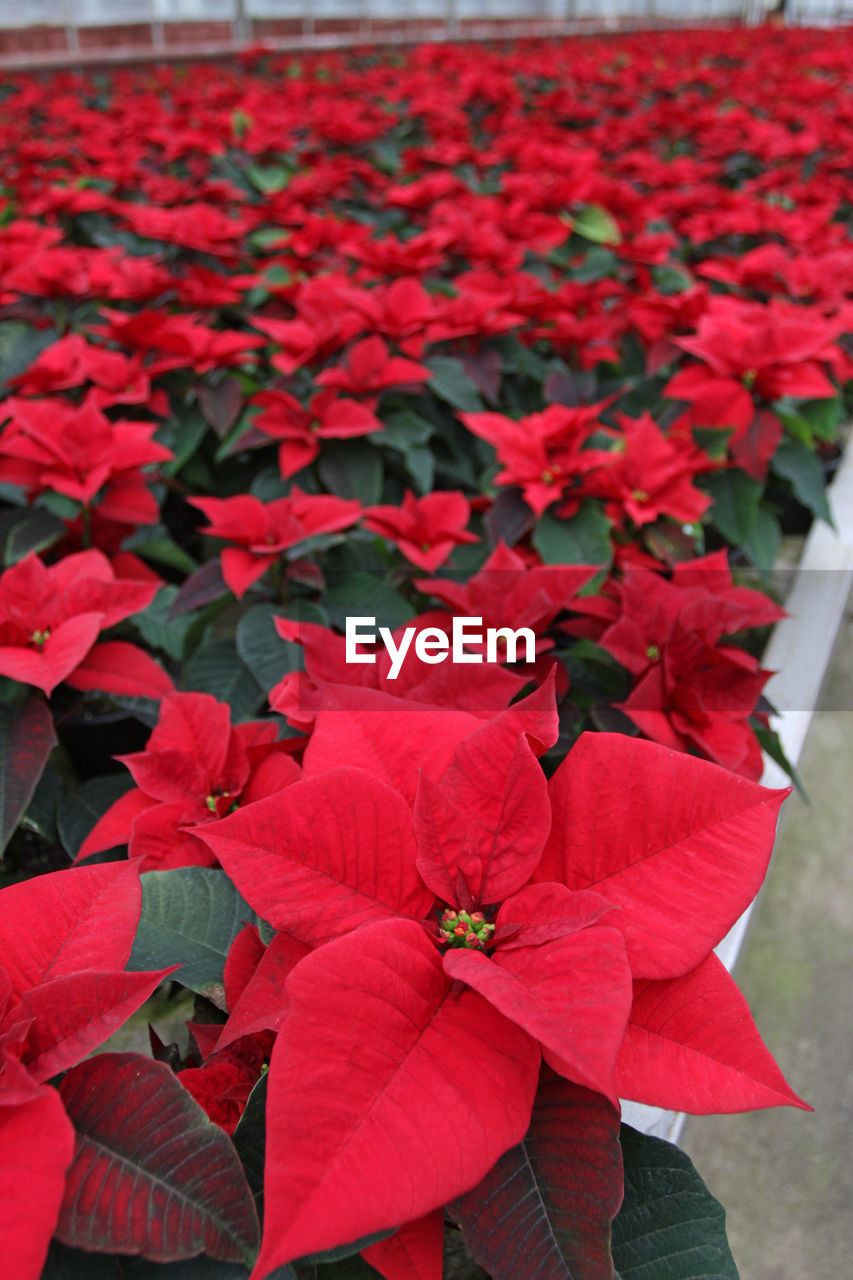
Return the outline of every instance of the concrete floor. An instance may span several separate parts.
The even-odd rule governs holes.
[[[853,602],[850,598],[829,674],[800,762],[800,773],[811,805],[794,795],[788,800],[768,879],[756,906],[735,975],[750,1004],[759,1029],[792,1087],[815,1108],[814,1114],[783,1107],[737,1116],[689,1118],[680,1142],[727,1211],[729,1240],[743,1280],[849,1280],[853,1275]]]

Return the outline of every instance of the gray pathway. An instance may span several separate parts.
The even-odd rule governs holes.
[[[801,761],[800,772],[812,806],[808,807],[795,795],[789,799],[768,880],[757,905],[735,975],[749,1002],[761,1032],[793,1088],[816,1109],[813,1114],[785,1107],[730,1117],[689,1118],[680,1142],[727,1211],[730,1243],[743,1280],[851,1280],[853,1276],[853,601],[849,601],[829,676]]]

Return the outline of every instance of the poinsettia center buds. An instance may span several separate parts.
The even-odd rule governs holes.
[[[550,467],[543,470],[541,477],[542,483],[551,484],[562,476],[562,467],[557,464],[555,464]]]
[[[50,628],[36,629],[30,636],[30,642],[40,649],[44,646],[45,642],[49,639],[51,632]]]
[[[636,489],[631,492],[631,498],[636,502],[647,502],[649,495],[645,490],[640,489]]]
[[[646,657],[651,661],[655,661],[659,659],[660,655],[660,651],[658,646],[654,644],[650,644],[646,649]]]
[[[748,390],[752,388],[757,378],[757,370],[753,368],[744,372],[742,379],[743,384]]]
[[[234,812],[239,807],[236,798],[229,806],[222,803],[230,798],[232,793],[226,790],[217,790],[205,797],[205,804],[212,814],[218,817],[222,817]]]
[[[439,943],[455,949],[462,948],[484,950],[489,943],[495,930],[495,925],[486,920],[481,911],[469,912],[462,910],[445,909],[439,920]]]
[[[321,428],[321,423],[319,419],[313,419],[309,424],[309,430],[312,432],[318,432]]]

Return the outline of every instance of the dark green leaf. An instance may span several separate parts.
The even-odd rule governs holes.
[[[687,1155],[670,1143],[637,1132],[623,1124],[621,1134],[625,1174],[625,1198],[613,1225],[613,1258],[620,1280],[705,1280],[740,1280],[725,1234],[725,1211],[706,1188]]]
[[[174,616],[172,610],[179,593],[178,587],[169,585],[160,589],[146,609],[134,615],[134,623],[144,640],[152,647],[158,649],[177,662],[181,661],[184,651],[184,644],[188,632],[193,624],[193,618],[185,616]]]
[[[3,561],[6,566],[12,565],[31,552],[37,553],[54,544],[65,532],[65,525],[57,516],[42,508],[33,508],[24,511],[11,527],[5,541]]]
[[[51,712],[43,697],[32,692],[23,705],[0,705],[0,855],[2,854],[34,794],[56,740]]]
[[[772,471],[790,482],[795,498],[817,518],[834,527],[832,516],[828,505],[825,480],[821,464],[815,453],[799,440],[784,438],[780,444],[771,462]]]
[[[268,1073],[265,1072],[251,1091],[246,1107],[233,1134],[233,1141],[242,1162],[247,1181],[255,1198],[258,1214],[262,1219],[265,1151],[265,1113],[267,1093]]]
[[[750,536],[758,517],[759,504],[762,493],[762,486],[737,467],[702,476],[698,485],[712,496],[713,504],[710,513],[711,521],[726,540],[734,546],[742,546]]]
[[[249,610],[239,622],[236,633],[236,644],[238,653],[262,689],[269,690],[289,672],[302,669],[303,665],[301,645],[283,640],[276,631],[273,620],[277,616],[282,616],[285,611],[270,605],[257,605]]]
[[[425,362],[432,375],[428,385],[438,398],[460,411],[482,411],[485,406],[475,383],[466,373],[460,360],[451,357],[437,356]]]
[[[781,544],[782,532],[780,522],[769,508],[760,505],[750,536],[743,542],[743,547],[752,562],[760,571],[765,582],[776,561]]]
[[[177,570],[186,574],[192,573],[197,566],[195,562],[174,540],[163,525],[143,527],[124,542],[124,548],[135,552],[144,558]]]
[[[75,858],[82,843],[97,821],[116,800],[134,785],[129,773],[121,773],[92,778],[86,782],[75,791],[64,796],[57,808],[57,827],[61,843],[71,857]]]
[[[374,505],[380,501],[382,494],[383,466],[381,454],[365,439],[324,441],[318,465],[319,473],[323,482],[334,495],[346,499],[358,499],[364,505]]]
[[[4,321],[0,326],[0,388],[4,387],[9,380],[25,372],[44,348],[58,340],[59,335],[54,329],[38,329],[29,324],[15,321]]]
[[[368,573],[357,573],[329,587],[324,598],[324,604],[332,624],[344,631],[347,616],[376,617],[376,627],[385,626],[393,631],[407,623],[414,615],[414,610],[402,596],[379,577]]]
[[[160,469],[164,475],[171,477],[177,474],[196,452],[208,431],[208,424],[200,412],[193,408],[182,417],[171,422],[156,433],[155,437],[158,441],[171,449],[174,455],[173,459],[162,464]]]
[[[539,521],[532,538],[533,543],[546,564],[569,564],[602,565],[609,564],[612,558],[611,531],[610,522],[601,508],[593,502],[585,501],[576,516],[568,520],[562,520],[545,512]]]
[[[184,867],[163,871],[153,871],[142,875],[142,906],[139,925],[128,965],[129,969],[144,970],[182,964],[175,977],[181,984],[201,994],[211,987],[222,983],[226,956],[234,939],[246,923],[256,923],[257,917],[222,870],[209,868]]]
[[[199,647],[186,664],[183,675],[183,687],[187,690],[206,692],[230,705],[233,719],[237,722],[250,718],[258,712],[264,699],[264,691],[238,653],[234,641],[226,638],[215,638]]]

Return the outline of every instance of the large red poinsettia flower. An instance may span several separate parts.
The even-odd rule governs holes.
[[[490,412],[460,414],[461,420],[470,431],[493,445],[504,468],[495,476],[496,483],[521,486],[526,501],[537,515],[578,485],[587,472],[607,458],[607,452],[585,447],[594,431],[601,429],[600,414],[611,400],[572,409],[555,403],[542,411],[514,420],[502,414]]]
[[[86,511],[97,510],[99,517],[130,525],[154,523],[160,511],[141,468],[173,458],[171,450],[152,439],[156,425],[142,422],[111,422],[101,410],[95,392],[90,393],[79,408],[57,399],[7,401],[5,411],[11,420],[4,430],[0,447],[0,479],[22,486],[30,499],[54,491],[79,502]]]
[[[478,541],[477,536],[466,529],[470,516],[470,505],[460,491],[436,491],[419,498],[407,489],[400,506],[378,505],[365,509],[365,527],[393,542],[410,562],[431,573],[447,559],[456,545]]]
[[[397,786],[399,728],[388,710],[367,731],[387,741],[363,765],[322,769],[323,754],[307,757],[325,734],[319,723],[306,757],[306,779],[279,796],[242,809],[201,832],[249,903],[280,932],[274,940],[280,1027],[270,1066],[266,1175],[267,1226],[255,1280],[292,1258],[421,1218],[477,1182],[527,1130],[543,1057],[557,1073],[612,1100],[619,1095],[700,1112],[798,1103],[764,1047],[735,986],[710,953],[757,891],[766,867],[782,792],[769,791],[700,760],[619,735],[584,735],[548,784],[512,709],[461,739],[442,768],[432,738],[418,735],[424,767],[415,788]],[[269,984],[257,994],[270,1026]],[[409,737],[412,768],[419,752]]]
[[[353,525],[360,517],[362,509],[358,501],[339,498],[333,495],[309,495],[294,486],[288,496],[265,503],[253,495],[239,495],[228,499],[196,498],[188,500],[208,517],[211,526],[203,532],[233,543],[221,553],[222,576],[229,587],[239,599],[280,558],[282,553],[320,534],[336,533]]]
[[[829,398],[837,393],[826,372],[841,356],[836,342],[840,329],[838,321],[829,321],[815,309],[772,302],[768,306],[731,297],[715,297],[698,323],[696,336],[673,338],[675,344],[699,359],[677,373],[665,386],[664,394],[689,403],[686,419],[691,426],[732,428],[730,447],[735,461],[754,477],[761,480],[782,436],[781,422],[765,407],[782,398]]]
[[[697,448],[688,434],[664,434],[647,412],[635,419],[623,414],[615,415],[619,431],[618,446],[605,463],[584,477],[582,492],[607,499],[609,513],[614,522],[623,523],[627,516],[637,527],[651,522],[664,514],[680,522],[689,523],[699,520],[711,504],[711,498],[694,486],[693,479],[697,473],[714,469],[716,465],[707,454]]]
[[[158,698],[174,690],[172,682],[160,666],[139,647],[123,641],[97,642],[99,633],[149,605],[160,582],[118,578],[111,563],[97,549],[72,554],[49,568],[32,553],[0,575],[0,673],[41,689],[48,695],[63,681],[77,689]]]
[[[262,433],[281,442],[279,448],[279,463],[282,477],[289,478],[308,465],[319,455],[322,439],[341,439],[362,436],[381,429],[383,425],[366,404],[339,395],[333,386],[314,394],[306,408],[291,394],[282,390],[262,391],[251,397],[250,403],[261,407],[262,412],[255,417],[254,426]]]
[[[725,550],[676,567],[671,582],[655,572],[633,570],[611,588],[618,601],[616,615],[598,642],[635,676],[634,688],[621,708],[645,735],[679,751],[694,750],[723,766],[756,780],[762,773],[761,748],[749,720],[755,713],[761,692],[771,673],[761,668],[759,660],[742,648],[719,643],[723,637],[751,627],[770,625],[785,613],[762,593],[733,585]]]
[[[251,721],[232,727],[229,706],[204,693],[174,693],[163,699],[159,719],[143,751],[117,758],[129,768],[137,785],[118,799],[98,821],[79,849],[78,860],[115,846],[127,844],[130,859],[139,859],[146,870],[192,865],[216,865],[208,847],[196,837],[195,828],[250,802],[272,795],[296,782],[302,775],[285,741],[278,741],[275,724]]]
[[[6,1270],[18,1280],[38,1280],[56,1226],[75,1143],[73,1127],[58,1093],[46,1081],[78,1063],[104,1042],[148,997],[170,970],[125,973],[140,913],[141,897],[138,867],[123,863],[57,872],[13,885],[0,892],[0,1166],[3,1170],[0,1222]]]

